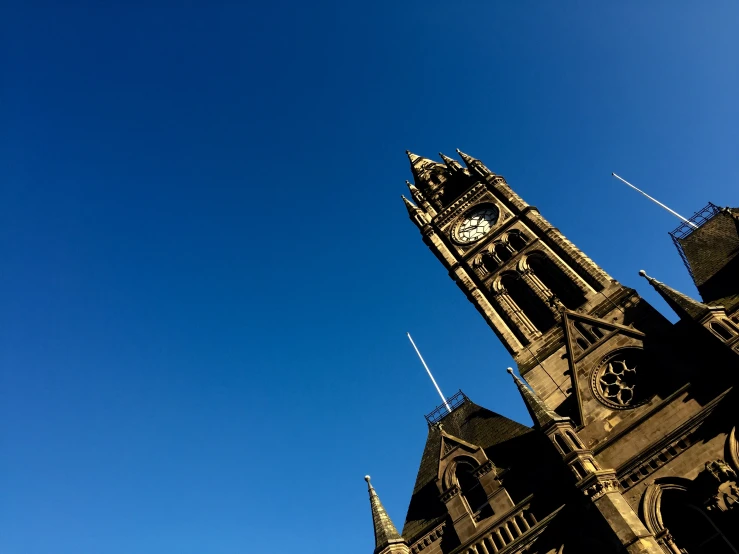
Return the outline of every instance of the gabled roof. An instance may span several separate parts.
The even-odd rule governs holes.
[[[482,448],[493,463],[501,468],[510,463],[510,451],[500,452],[507,443],[519,437],[535,434],[532,429],[466,400],[463,404],[442,419],[441,424],[445,433]],[[439,492],[436,482],[442,436],[440,429],[436,426],[431,426],[429,431],[402,533],[407,540],[411,541],[424,530],[440,522],[446,515],[446,508],[439,498]]]

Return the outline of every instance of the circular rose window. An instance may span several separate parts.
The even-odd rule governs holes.
[[[644,401],[643,386],[640,382],[640,374],[643,370],[642,363],[642,350],[635,348],[624,348],[611,353],[605,357],[601,363],[594,369],[591,380],[592,389],[598,399],[609,407],[623,409],[634,407]]]

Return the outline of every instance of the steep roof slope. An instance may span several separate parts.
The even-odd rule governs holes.
[[[532,429],[480,406],[466,399],[463,404],[441,420],[444,432],[481,447],[496,466],[505,467],[517,458],[515,450],[510,442],[517,438],[536,435]],[[422,457],[402,534],[407,539],[412,539],[427,528],[441,521],[446,514],[446,508],[439,498],[439,492],[435,483],[441,444],[440,433],[438,427],[430,427],[428,436]]]

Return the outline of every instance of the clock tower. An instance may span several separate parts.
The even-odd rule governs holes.
[[[681,318],[673,325],[633,290],[615,280],[512,189],[504,179],[475,158],[457,150],[464,164],[442,154],[440,162],[407,152],[415,182],[407,182],[411,197],[402,199],[423,240],[511,354],[522,378],[513,377],[539,433],[571,473],[575,490],[587,506],[568,499],[543,452],[524,452],[527,430],[468,401],[430,422],[429,437],[401,538],[416,554],[445,529],[454,528],[454,538],[439,542],[428,554],[497,552],[527,538],[526,552],[540,552],[533,545],[536,526],[507,533],[505,519],[525,504],[506,492],[503,474],[514,487],[517,477],[532,491],[543,476],[549,484],[531,495],[553,502],[536,517],[559,518],[548,540],[553,544],[571,544],[567,552],[681,553],[686,545],[711,544],[714,552],[736,552],[733,505],[739,505],[739,448],[735,405],[739,362],[739,210],[712,207],[687,227],[672,235],[707,304],[703,304],[642,273]],[[711,525],[684,525],[696,505]],[[509,469],[497,469],[495,458],[521,456]],[[599,532],[594,525],[576,526],[593,516],[604,525]],[[594,547],[597,534],[613,546]],[[557,497],[570,512],[556,511]],[[466,463],[471,473],[454,477]],[[562,551],[562,546],[542,549],[548,554]],[[478,486],[486,494],[473,502]]]

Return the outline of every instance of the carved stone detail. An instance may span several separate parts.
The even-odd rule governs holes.
[[[446,521],[440,525],[436,527],[413,543],[411,547],[411,554],[417,554],[433,543],[438,540],[443,536],[446,525]]]
[[[718,459],[706,463],[706,471],[718,485],[713,494],[705,501],[705,506],[708,511],[718,511],[725,512],[734,508],[739,502],[739,487],[737,484],[737,473],[727,463],[722,460]]]
[[[465,210],[473,204],[478,198],[482,196],[486,189],[484,184],[480,182],[474,186],[465,194],[441,211],[437,216],[436,223],[438,227],[442,227],[452,218],[457,215],[459,210]]]
[[[604,495],[610,492],[614,492],[619,490],[618,483],[616,480],[609,480],[607,481],[600,481],[596,483],[590,487],[585,491],[586,495],[590,497],[594,501],[598,499]]]
[[[479,478],[496,469],[492,461],[488,460],[485,464],[482,465],[473,472],[473,475],[479,479]]]
[[[594,369],[591,376],[591,387],[597,399],[607,406],[616,409],[628,409],[640,405],[644,396],[639,389],[638,373],[641,369],[642,362],[641,349],[630,347],[616,350],[607,355]]]
[[[619,492],[619,484],[614,472],[601,470],[595,473],[592,473],[582,481],[586,481],[581,486],[584,494],[594,502],[606,494],[612,492]]]
[[[454,484],[440,495],[441,501],[445,503],[452,498],[458,494],[460,490],[458,485]]]
[[[737,440],[737,428],[734,427],[727,438],[726,449],[726,456],[728,463],[732,466],[735,471],[739,472],[739,440]]]

